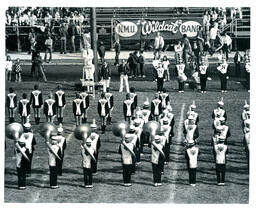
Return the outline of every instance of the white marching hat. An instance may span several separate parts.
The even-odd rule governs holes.
[[[31,124],[28,122],[24,124],[24,128],[28,128],[27,129],[31,128]]]

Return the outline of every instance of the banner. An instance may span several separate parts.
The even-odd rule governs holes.
[[[141,39],[153,39],[156,37],[156,33],[159,31],[165,40],[172,39],[178,39],[182,38],[183,34],[187,34],[188,38],[195,38],[197,35],[200,26],[202,26],[202,18],[198,18],[184,19],[181,18],[179,19],[152,20],[147,19],[139,20],[114,20],[114,30],[116,35],[121,39],[134,39],[132,40]]]

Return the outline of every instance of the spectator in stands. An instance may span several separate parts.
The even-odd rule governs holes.
[[[211,17],[209,11],[207,11],[209,10],[205,11],[203,17],[203,21],[204,33],[207,34],[209,33],[210,27],[210,23]]]
[[[219,24],[222,29],[222,31],[227,23],[226,15],[222,10],[219,15]]]
[[[243,60],[242,55],[240,54],[238,49],[237,48],[235,55],[234,54],[234,59],[235,69],[236,77],[239,77],[241,72],[241,64]]]
[[[165,43],[163,38],[160,34],[160,32],[157,32],[157,34],[154,41],[154,60],[155,58],[158,59],[161,57],[161,52],[164,46],[164,42]]]
[[[188,65],[188,58],[189,54],[193,53],[192,52],[192,50],[189,39],[188,39],[186,34],[183,34],[182,42],[183,48],[183,59],[186,66]]]
[[[17,57],[16,62],[14,66],[15,80],[15,82],[21,82],[22,81],[21,76],[22,70],[22,66],[20,62],[20,59],[18,58]]]
[[[69,29],[68,27],[69,34],[71,38],[72,52],[75,53],[76,51],[75,42],[76,30],[76,26],[73,20],[72,19],[70,20]]]
[[[45,49],[46,47],[45,51],[45,55],[44,60],[45,62],[50,62],[52,59],[52,51],[53,41],[50,35],[48,35],[48,37],[45,41]],[[47,56],[49,52],[49,60],[47,61]]]
[[[66,54],[66,48],[67,36],[68,34],[67,29],[64,23],[62,23],[60,29],[59,28],[60,37],[61,45],[61,49],[60,53],[63,54],[63,53]]]
[[[11,81],[11,77],[13,64],[10,56],[8,55],[7,54],[5,66],[6,74],[6,81]]]
[[[118,70],[120,77],[120,85],[119,92],[122,92],[123,90],[124,85],[123,82],[125,82],[126,92],[129,93],[129,89],[128,76],[128,72],[129,72],[126,62],[125,64],[125,60],[122,60],[122,64],[118,66]]]
[[[98,49],[98,53],[100,57],[102,64],[104,62],[105,52],[105,47],[103,41],[101,41]]]
[[[119,39],[118,37],[114,45],[115,53],[116,53],[115,57],[115,61],[114,65],[119,65],[119,58],[121,47],[119,40]]]
[[[232,46],[232,40],[230,36],[225,32],[224,31],[222,38],[222,50],[226,57],[227,62],[229,57],[228,57],[230,50],[231,52]]]
[[[145,60],[143,54],[143,50],[140,50],[140,55],[138,60],[139,64],[140,73],[139,77],[141,77],[145,78],[146,77],[145,74],[144,69],[144,65],[145,61],[143,60]]]
[[[218,28],[218,23],[216,22],[214,22],[214,26],[210,29],[210,35],[209,33],[210,41],[210,45],[213,50],[215,49],[215,41],[217,36]]]
[[[239,18],[242,19],[242,11],[241,7],[231,7],[230,15],[232,20],[236,19],[236,14],[238,13],[239,14]]]
[[[32,51],[35,50],[36,40],[36,36],[35,32],[33,28],[31,28],[29,33],[28,37],[30,44],[30,46],[28,54],[31,54]]]
[[[196,40],[197,46],[199,50],[200,54],[204,53],[203,52],[203,47],[204,41],[203,34],[203,30],[202,26],[199,26],[197,35]]]

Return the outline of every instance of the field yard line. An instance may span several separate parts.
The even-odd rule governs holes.
[[[181,108],[181,112],[179,120],[178,129],[177,142],[181,142],[182,138],[183,128],[183,122],[185,107],[185,103],[183,103]],[[175,191],[174,193],[176,186],[176,184],[175,183],[170,185],[170,197],[169,202],[173,203],[175,195]],[[173,173],[173,177],[176,181],[177,173],[177,164],[176,162],[172,168],[174,170]]]

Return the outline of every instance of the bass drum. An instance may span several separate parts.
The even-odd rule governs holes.
[[[178,78],[179,82],[183,82],[187,81],[187,75],[186,77],[185,73],[183,73],[179,75]]]
[[[199,74],[200,73],[196,72],[192,74],[192,76],[196,84],[200,84],[200,79]]]

